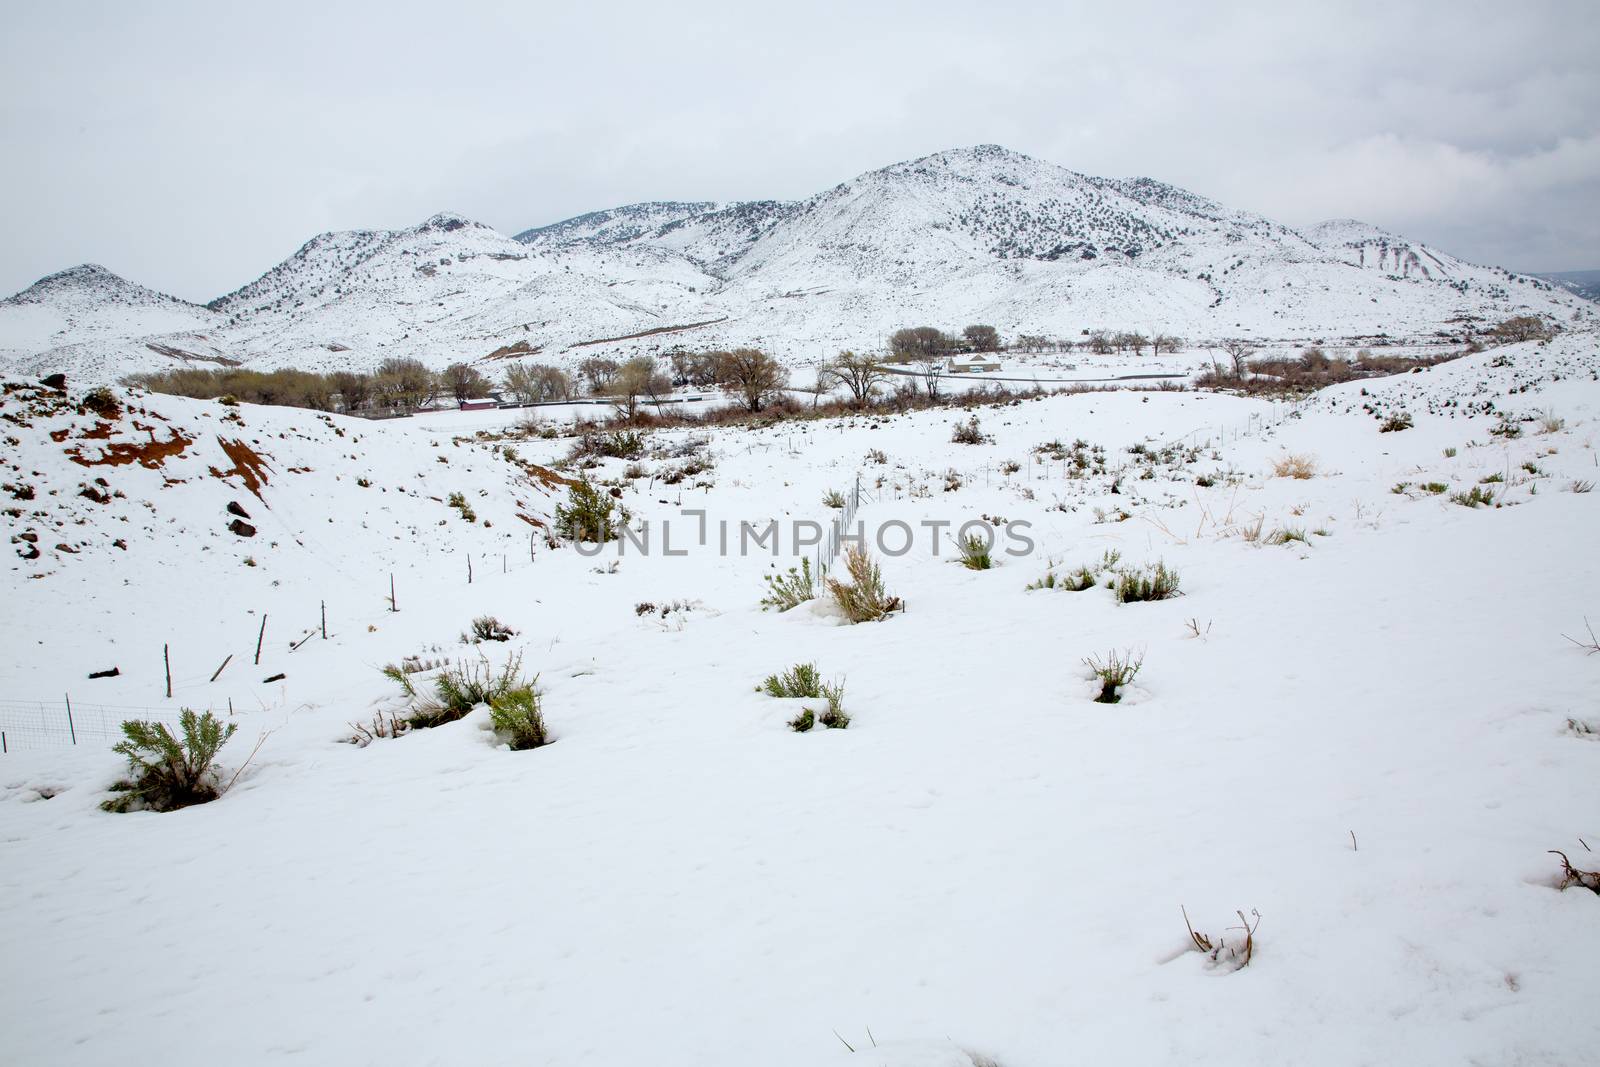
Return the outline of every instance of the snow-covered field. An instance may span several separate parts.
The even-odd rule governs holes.
[[[14,378],[0,407],[3,479],[8,556],[0,615],[0,727],[18,740],[0,763],[0,1059],[17,1064],[420,1063],[883,1065],[1124,1063],[1583,1064],[1600,1060],[1600,896],[1558,884],[1560,848],[1581,868],[1599,866],[1600,663],[1567,639],[1600,622],[1600,494],[1573,490],[1600,481],[1600,342],[1586,331],[1330,390],[1296,407],[1199,392],[1083,392],[975,409],[988,444],[951,442],[961,410],[654,434],[633,477],[619,458],[592,469],[652,531],[652,552],[589,556],[545,541],[571,439],[479,439],[513,413],[457,414],[371,423],[305,412],[134,395],[111,429]],[[822,600],[782,613],[761,611],[762,579],[794,561],[718,551],[716,525],[828,519],[822,494],[859,485],[868,537],[896,519],[918,532],[912,552],[878,557],[904,613],[852,627]],[[342,741],[397,696],[378,668],[406,657],[482,656],[538,674],[555,743],[523,753],[499,745],[482,707],[463,721],[358,748]],[[99,811],[123,765],[97,723],[186,707],[231,713],[241,728],[220,759],[231,788],[215,803],[164,814]],[[1182,597],[1118,605],[1109,590],[1024,589],[1110,552],[1179,571]],[[789,731],[796,705],[754,691],[765,675],[807,660],[844,683],[848,730]],[[985,518],[1033,540],[1033,552],[972,572],[920,524]],[[1083,659],[1117,650],[1145,657],[1121,704],[1097,704]],[[1215,965],[1193,948],[1182,908],[1198,931],[1237,943],[1241,912],[1257,925],[1248,967]],[[511,643],[466,646],[458,635],[485,613],[518,631]],[[1315,460],[1313,478],[1274,477],[1273,464],[1293,454]],[[69,694],[84,732],[75,748],[61,734]],[[229,501],[248,511],[254,537],[229,532]],[[667,485],[692,450],[712,467]],[[1415,426],[1381,433],[1379,420],[1403,410]],[[1480,485],[1496,507],[1451,502]],[[119,444],[132,462],[83,467],[101,458]]]

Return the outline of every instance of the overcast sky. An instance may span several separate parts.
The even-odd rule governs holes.
[[[864,171],[945,148],[993,142],[1097,176],[1148,175],[1296,226],[1348,215],[1397,231],[1471,260],[1531,271],[1600,268],[1600,33],[1594,0],[1331,3],[1141,4],[922,2],[885,4],[634,3],[376,4],[58,3],[7,5],[0,47],[0,189],[8,220],[0,253],[0,294],[78,262],[93,261],[149,286],[202,302],[255,278],[322,230],[408,226],[439,210],[458,211],[509,233],[603,207],[647,199],[786,199],[807,196]]]

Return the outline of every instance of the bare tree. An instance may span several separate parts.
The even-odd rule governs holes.
[[[1000,347],[1000,337],[995,327],[988,325],[967,325],[963,331],[963,337],[973,350],[980,352],[991,352],[998,351]]]
[[[662,398],[672,390],[671,380],[658,369],[654,359],[649,356],[638,356],[621,365],[608,388],[619,413],[630,419],[635,417],[640,399],[646,399],[656,403],[658,410]]]
[[[1232,372],[1234,378],[1242,380],[1247,369],[1247,360],[1256,354],[1257,349],[1242,339],[1226,339],[1221,342],[1219,346],[1232,362]]]
[[[459,402],[488,396],[491,390],[489,381],[486,376],[470,365],[458,362],[448,366],[440,374],[440,384],[442,389]]]
[[[912,361],[925,357],[932,357],[949,351],[953,345],[951,339],[937,328],[928,326],[902,328],[890,335],[888,346],[891,354],[897,359]]]
[[[745,408],[753,413],[760,411],[780,393],[788,382],[788,371],[774,359],[758,349],[742,348],[724,354],[719,361],[719,378],[722,384],[736,393]]]
[[[1182,345],[1182,338],[1162,333],[1156,333],[1151,338],[1151,346],[1154,354],[1158,355],[1176,353]]]
[[[850,351],[843,351],[827,367],[828,373],[849,391],[857,407],[865,407],[871,404],[874,392],[886,382],[887,374],[877,360],[869,356],[859,356]]]
[[[938,400],[942,394],[942,382],[948,372],[948,362],[943,355],[917,357],[914,361],[918,375],[922,378],[925,391],[930,400]]]
[[[593,356],[580,361],[577,367],[578,372],[588,384],[591,394],[602,395],[608,391],[620,369],[620,365],[614,360],[605,357]]]
[[[383,361],[378,367],[374,382],[375,392],[389,406],[397,410],[413,410],[429,399],[435,387],[435,376],[420,360],[396,357]]]

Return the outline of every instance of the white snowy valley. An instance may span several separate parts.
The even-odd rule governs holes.
[[[1406,246],[1303,236],[1156,185],[1071,177],[1078,200],[1042,188],[1060,170],[997,150],[969,150],[878,172],[800,205],[648,205],[510,239],[469,223],[325,241],[211,309],[79,273],[0,306],[0,525],[7,537],[0,622],[0,1061],[18,1064],[509,1064],[1018,1067],[1076,1064],[1591,1064],[1600,1061],[1600,552],[1600,338],[1592,302]],[[978,375],[948,377],[944,406],[874,404],[852,413],[777,417],[578,426],[606,405],[424,412],[390,420],[154,394],[108,381],[185,362],[150,345],[268,367],[369,367],[380,359],[475,360],[523,335],[554,361],[645,349],[570,344],[704,318],[691,347],[758,343],[793,364],[924,321],[1077,334],[1078,327],[1172,330],[1189,340],[1176,354],[1005,354],[1006,367],[1040,388],[1000,395]],[[1554,333],[1290,397],[1192,385],[1215,358],[1203,339],[1250,335],[1281,356],[1323,339],[1385,335],[1406,352],[1441,355],[1446,337],[1520,315],[1541,316]],[[221,730],[185,804],[143,786],[123,723],[156,723],[181,740],[184,708]],[[1020,184],[968,220],[1006,215],[1016,256],[976,249],[974,230],[906,224],[999,173]],[[1250,245],[1225,283],[1196,248],[1227,245]],[[1163,215],[1143,230],[1117,197]]]

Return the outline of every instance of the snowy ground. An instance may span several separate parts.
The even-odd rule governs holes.
[[[122,497],[100,506],[73,496],[93,470],[66,461],[87,421],[59,415],[7,427],[5,481],[37,488],[6,520],[11,537],[36,528],[43,554],[4,571],[0,677],[14,702],[234,709],[242,729],[222,754],[230,776],[266,730],[261,750],[218,803],[168,814],[99,812],[120,764],[105,742],[29,746],[0,758],[0,1028],[8,1063],[232,1062],[883,1065],[1002,1063],[1585,1064],[1600,1058],[1593,974],[1600,951],[1600,897],[1556,888],[1556,850],[1600,868],[1600,780],[1600,664],[1562,637],[1600,620],[1600,495],[1570,489],[1600,479],[1600,348],[1588,333],[1332,390],[1298,409],[1207,393],[1116,392],[1032,399],[977,411],[988,445],[952,444],[956,410],[708,432],[712,469],[669,487],[659,476],[681,460],[646,458],[623,500],[689,553],[589,557],[544,545],[517,513],[544,520],[562,493],[471,437],[464,415],[371,424],[247,406],[226,430],[274,455],[260,498],[207,472],[221,408],[163,397],[135,401],[196,438],[169,469],[105,468]],[[694,507],[713,523],[826,518],[821,496],[860,478],[864,524],[995,517],[1030,523],[1035,552],[974,573],[918,544],[882,566],[906,613],[850,627],[820,604],[763,614],[761,576],[791,562],[691,545]],[[491,657],[520,653],[539,677],[556,743],[528,753],[497,747],[483,708],[459,723],[360,748],[339,742],[393,694],[377,667],[410,654],[471,656],[457,634],[487,612],[520,631]],[[1179,570],[1185,596],[1119,606],[1108,592],[1023,589],[1110,550]],[[804,660],[845,681],[850,729],[791,734],[793,706],[753,691],[765,674]],[[1081,659],[1113,649],[1143,651],[1145,667],[1121,705],[1097,705]],[[1214,938],[1259,911],[1252,963],[1229,971],[1192,950],[1181,910]],[[1035,445],[1101,446],[1107,470],[1085,474]],[[242,501],[262,532],[242,540],[220,526],[225,501]],[[518,463],[551,464],[570,440],[516,441]],[[1271,464],[1290,453],[1316,457],[1317,477],[1274,478]],[[1467,508],[1449,499],[1492,476],[1501,507]],[[327,602],[330,633],[290,651]],[[175,649],[175,699],[165,700],[161,645]],[[1403,408],[1416,426],[1380,434],[1379,418]],[[261,611],[271,618],[260,666],[251,663]],[[475,508],[470,526],[443,499],[456,490]],[[679,601],[689,610],[636,615],[636,604]],[[628,462],[608,459],[592,474],[621,482]]]

